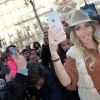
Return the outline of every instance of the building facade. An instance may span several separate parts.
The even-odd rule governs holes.
[[[0,48],[1,48],[5,49],[8,45],[13,44],[15,44],[18,48],[22,49],[29,45],[30,45],[35,41],[42,41],[43,36],[43,32],[42,32],[38,22],[35,16],[32,6],[29,2],[25,2],[28,0],[1,0],[0,3]],[[34,0],[35,2],[35,6],[43,28],[47,25],[47,13],[48,13],[53,10],[57,10],[59,7],[60,9],[59,13],[60,12],[64,11],[64,13],[61,13],[61,15],[69,13],[67,12],[72,10],[71,9],[79,8],[85,4],[84,1],[85,0],[78,0],[78,3],[77,0]],[[86,0],[88,4],[93,3],[91,2],[95,3],[97,9],[99,14],[100,14],[100,0]],[[66,21],[66,15],[64,15]],[[65,2],[67,3],[63,3],[63,1]]]
[[[8,45],[13,44],[15,44],[19,48],[21,49],[26,47],[27,46],[31,44],[35,41],[41,41],[43,37],[42,31],[41,30],[34,13],[32,6],[28,1],[27,4],[25,0],[6,0],[6,1],[4,0],[4,2],[0,2],[0,10],[1,8],[0,13],[0,40],[1,46],[4,50]],[[45,0],[35,0],[36,2],[35,1],[35,6],[37,10],[38,15],[41,21],[41,23],[43,26],[44,28],[45,24],[45,20],[46,21],[45,17],[46,13],[50,12],[52,10],[53,2],[55,2],[55,0],[48,0],[45,2],[44,2]],[[49,1],[49,5],[48,3]]]

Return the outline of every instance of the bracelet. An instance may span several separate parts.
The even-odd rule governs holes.
[[[61,60],[58,58],[59,59],[51,60],[54,62]]]
[[[53,62],[59,61],[60,60],[60,56],[59,58],[58,54],[54,55],[53,55],[51,59],[52,59]]]

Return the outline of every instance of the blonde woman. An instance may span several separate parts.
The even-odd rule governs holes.
[[[78,86],[78,90],[79,94],[81,100],[100,100],[100,62],[100,53],[99,55],[100,49],[99,44],[100,40],[99,36],[96,36],[95,32],[94,23],[84,11],[80,10],[76,10],[71,17],[69,22],[69,26],[71,29],[70,39],[74,46],[73,46],[69,49],[67,53],[67,57],[68,57],[65,63],[65,68],[61,63],[61,61],[57,53],[58,44],[54,34],[60,31],[55,28],[50,29],[49,32],[49,44],[52,57],[53,65],[54,63],[54,68],[58,78],[63,86],[64,86],[68,89],[73,91],[74,90],[76,89],[76,86]]]

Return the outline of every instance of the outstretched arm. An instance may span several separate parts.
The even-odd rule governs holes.
[[[54,27],[53,28],[49,30],[49,36],[48,34],[49,41],[49,45],[52,58],[52,59],[54,66],[55,71],[58,78],[62,85],[66,87],[67,86],[70,84],[71,84],[71,79],[64,67],[61,62],[60,58],[57,53],[58,43],[58,42],[55,36],[56,35],[58,34],[59,35],[60,31],[61,30]]]

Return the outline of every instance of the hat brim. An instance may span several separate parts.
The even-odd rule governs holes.
[[[99,22],[96,20],[83,20],[79,21],[67,26],[66,28],[66,32],[71,32],[71,28],[76,25],[77,25],[88,22],[92,22],[97,24]]]

